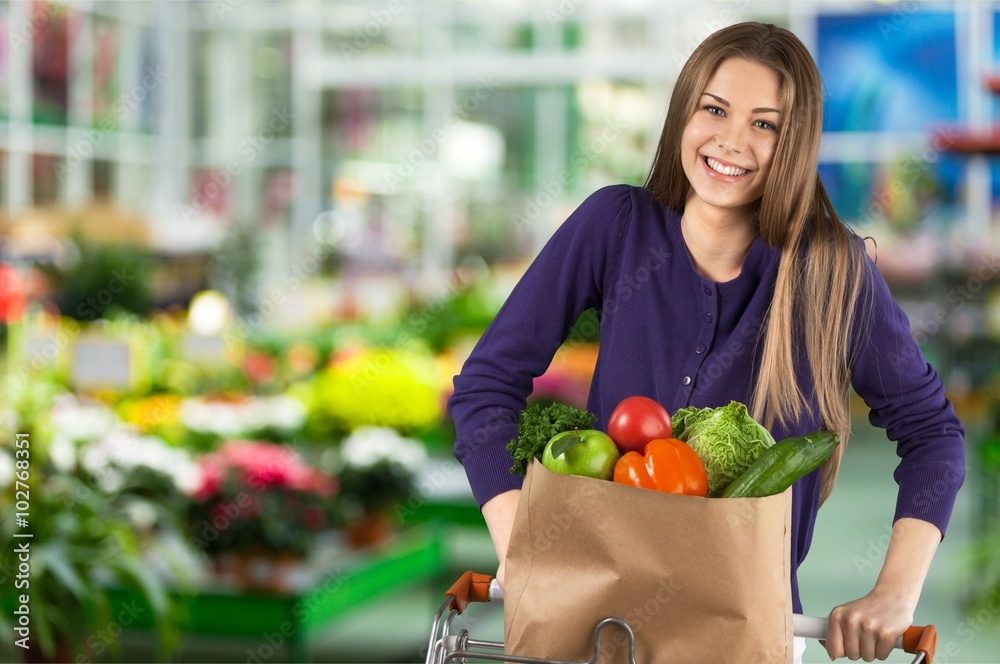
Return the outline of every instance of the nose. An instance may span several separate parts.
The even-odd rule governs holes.
[[[740,154],[746,149],[746,129],[734,123],[728,123],[726,127],[720,129],[716,137],[716,142],[719,148],[727,152]]]

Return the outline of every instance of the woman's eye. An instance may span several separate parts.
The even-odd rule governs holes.
[[[713,115],[724,116],[725,112],[720,107],[708,105],[703,108]]]
[[[759,128],[771,131],[776,131],[776,126],[770,122],[762,120],[755,121],[755,125]]]

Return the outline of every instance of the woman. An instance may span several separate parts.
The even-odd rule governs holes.
[[[449,408],[457,428],[455,454],[464,465],[501,562],[496,576],[502,584],[506,551],[522,479],[508,472],[511,460],[504,444],[517,433],[516,420],[536,376],[543,372],[582,311],[595,306],[600,318],[601,348],[587,404],[601,428],[620,399],[637,393],[652,397],[672,412],[684,406],[719,406],[734,400],[749,404],[753,415],[779,439],[823,429],[837,430],[846,442],[850,427],[848,396],[852,386],[871,409],[870,420],[896,442],[901,461],[895,473],[899,491],[891,540],[879,578],[870,594],[832,610],[825,645],[832,658],[885,659],[899,636],[910,626],[922,585],[964,477],[964,429],[956,417],[935,371],[927,364],[910,333],[908,322],[853,232],[837,218],[817,174],[822,112],[822,87],[817,67],[804,45],[786,29],[747,22],[716,32],[697,48],[678,77],[652,169],[644,187],[611,186],[592,194],[561,226],[524,275],[457,377]],[[817,510],[833,488],[843,444],[835,457],[793,487],[792,588],[794,610],[801,611],[795,572],[808,551]]]

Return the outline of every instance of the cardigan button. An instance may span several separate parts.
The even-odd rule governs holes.
[[[685,376],[682,381],[683,385],[687,386],[688,385],[692,382],[692,378],[689,376]]]
[[[695,350],[697,354],[701,354],[705,352],[706,348],[705,344],[698,344],[695,349]]]
[[[710,312],[706,312],[703,317],[705,323],[711,323],[711,322],[713,318],[712,314]]]
[[[705,285],[704,290],[704,291],[707,296],[711,296],[713,291],[711,287]]]

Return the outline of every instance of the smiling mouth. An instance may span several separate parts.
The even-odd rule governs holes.
[[[747,169],[743,169],[733,166],[727,166],[712,158],[703,156],[702,158],[705,164],[713,171],[722,175],[733,177],[737,177],[745,175],[751,171]]]

